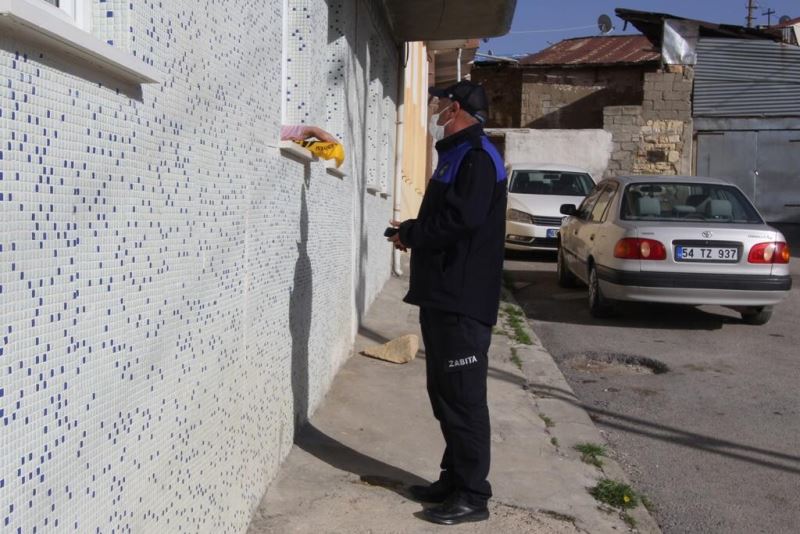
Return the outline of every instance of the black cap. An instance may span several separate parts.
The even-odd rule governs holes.
[[[468,80],[463,80],[446,88],[441,89],[434,87],[429,87],[429,94],[436,97],[445,98],[458,102],[463,109],[482,123],[486,121],[488,114],[488,100],[485,91],[482,86]]]

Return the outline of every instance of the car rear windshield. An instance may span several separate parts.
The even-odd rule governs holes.
[[[586,196],[595,184],[589,175],[585,173],[554,171],[524,170],[516,170],[512,174],[509,190],[512,193],[548,195],[577,196]]]
[[[624,220],[702,221],[712,223],[746,223],[759,224],[763,222],[757,211],[746,197],[736,187],[718,184],[655,182],[630,184],[626,187],[622,200],[621,215]]]

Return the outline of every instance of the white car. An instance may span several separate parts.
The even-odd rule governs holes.
[[[578,278],[589,286],[589,309],[594,316],[606,316],[615,301],[659,302],[692,305],[720,305],[730,307],[740,312],[744,321],[751,324],[765,324],[772,316],[772,306],[786,297],[793,285],[789,270],[790,252],[785,237],[777,230],[767,225],[754,206],[736,186],[714,178],[661,176],[633,176],[612,178],[601,181],[578,208],[573,204],[566,204],[559,210],[567,217],[561,226],[558,259],[558,283],[569,288]]]
[[[507,250],[558,250],[558,233],[563,217],[559,211],[562,204],[580,204],[596,184],[588,171],[567,165],[532,163],[520,163],[508,165],[508,203],[505,244]]]

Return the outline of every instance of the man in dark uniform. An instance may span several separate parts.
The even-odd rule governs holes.
[[[440,423],[446,444],[439,479],[429,486],[411,486],[410,491],[419,501],[443,503],[425,511],[426,518],[441,525],[484,520],[489,517],[487,502],[493,493],[487,478],[490,466],[490,425],[487,401],[487,360],[492,328],[497,319],[503,260],[506,202],[507,198],[506,175],[501,157],[483,132],[482,125],[487,115],[488,103],[484,88],[469,81],[462,81],[444,90],[431,88],[430,94],[438,99],[431,123],[432,134],[437,137],[443,132],[443,139],[437,142],[438,164],[426,190],[417,218],[391,224],[400,230],[389,238],[399,250],[411,249],[410,289],[404,300],[420,307],[420,322],[426,353],[427,388],[434,415]]]

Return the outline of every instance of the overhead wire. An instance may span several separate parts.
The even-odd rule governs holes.
[[[557,32],[591,28],[595,28],[598,26],[595,24],[593,25],[589,25],[572,27],[562,28],[531,30],[514,31],[510,31],[509,34],[517,34],[540,33]]]

